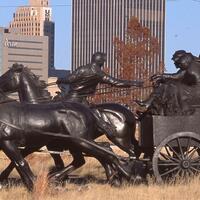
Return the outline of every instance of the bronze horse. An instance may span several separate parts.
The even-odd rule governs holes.
[[[94,157],[100,161],[103,166],[108,166],[116,173],[116,171],[128,178],[130,177],[130,173],[126,171],[116,155],[113,153],[90,141],[80,138],[80,136],[89,136],[92,140],[96,127],[95,118],[88,108],[80,104],[69,102],[59,102],[44,104],[30,104],[14,102],[9,102],[0,104],[0,147],[8,157],[13,162],[22,179],[29,190],[32,190],[33,186],[34,176],[27,163],[23,157],[27,154],[26,150],[23,154],[18,150],[17,146],[25,146],[32,152],[47,144],[55,138],[60,149],[69,149],[75,152],[84,152]],[[64,169],[55,174],[54,173],[54,178],[65,176],[66,170],[64,167]],[[110,174],[112,176],[116,174]]]
[[[45,84],[38,80],[38,78],[29,70],[21,65],[16,65],[0,77],[0,88],[5,92],[11,92],[18,91],[19,97],[21,103],[41,104],[48,103],[51,98],[48,92],[44,90]],[[115,124],[117,129],[117,134],[109,139],[118,146],[125,151],[131,156],[133,155],[133,143],[137,146],[137,142],[134,138],[135,124],[135,118],[132,112],[123,106],[116,104],[101,104],[96,106],[105,116],[106,114],[106,119]],[[81,166],[85,163],[84,158],[82,154],[78,154],[71,151],[74,160],[68,167],[68,173]],[[64,164],[59,155],[53,154],[53,156],[55,163],[58,168],[63,168]],[[79,137],[83,137],[87,139],[92,140],[98,137],[104,133],[97,131],[91,135],[79,135]],[[1,180],[8,176],[13,167],[11,164],[10,167],[6,170],[0,175]],[[54,149],[59,150],[57,144],[55,145],[55,141],[47,145],[48,149]]]

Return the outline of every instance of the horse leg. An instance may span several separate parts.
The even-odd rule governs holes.
[[[10,174],[14,168],[15,167],[15,163],[14,162],[10,162],[10,164],[5,168],[7,169],[4,169],[2,173],[0,175],[0,182],[2,182],[7,179]]]
[[[2,182],[7,179],[10,174],[15,167],[15,163],[14,162],[10,162],[10,163],[7,168],[3,171],[2,172],[0,175],[0,182]],[[42,145],[40,146],[35,146],[31,148],[26,148],[20,151],[22,156],[25,157],[28,155],[41,148],[41,146],[44,146]]]
[[[129,156],[131,158],[138,158],[140,156],[140,152],[138,143],[134,136],[134,127],[133,129],[132,125],[126,124],[124,124],[123,128],[117,129],[117,135],[109,136],[107,134],[108,139],[110,140],[121,149],[126,152]]]
[[[2,149],[4,152],[13,163],[15,163],[15,166],[22,179],[24,183],[28,189],[28,190],[32,191],[33,187],[33,182],[35,177],[34,176],[28,164],[21,154],[20,152],[14,143],[14,142],[7,140],[3,141],[2,140],[1,145]]]
[[[61,154],[50,153],[50,154],[53,159],[55,164],[55,168],[52,170],[57,170],[65,168],[64,167],[64,163],[60,155]]]
[[[81,151],[74,150],[70,149],[70,152],[73,158],[73,160],[68,166],[64,167],[65,168],[57,172],[50,174],[49,178],[50,178],[57,181],[57,182],[61,182],[65,180],[68,176],[71,173],[82,166],[83,164],[84,166],[85,162],[84,156],[83,156]]]
[[[86,139],[80,138],[71,138],[72,143],[74,143],[81,151],[94,157],[102,163],[113,165],[114,164],[117,169],[127,178],[130,178],[131,176],[130,172],[126,170],[129,170],[124,168],[126,167],[124,165],[123,167],[119,160],[117,156],[112,152],[100,146],[93,142],[85,140]]]
[[[52,167],[51,171],[50,169],[51,173],[55,173],[53,172],[60,170],[64,168],[64,163],[60,155],[61,154],[50,153],[50,154],[54,161],[55,165],[55,167]],[[52,150],[56,149],[56,150],[59,148],[55,147],[54,143],[50,143],[47,145],[46,146],[48,150]]]
[[[82,156],[82,152],[75,150],[70,150],[71,155],[73,156],[73,160],[68,166],[56,173],[52,174],[51,175],[51,179],[56,180],[56,182],[63,182],[68,176],[71,173],[85,164],[85,160],[83,154]],[[100,164],[101,163],[105,170],[107,179],[110,184],[116,186],[117,186],[121,185],[121,181],[116,177],[116,174],[113,169],[112,166],[106,163],[101,159],[99,159]]]
[[[107,163],[105,163],[102,159],[98,159],[102,166],[104,167],[108,183],[112,185],[113,186],[117,187],[121,186],[121,178],[119,176],[118,171],[116,171],[115,167]]]

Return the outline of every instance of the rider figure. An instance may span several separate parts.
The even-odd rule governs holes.
[[[155,88],[155,91],[151,93],[149,98],[143,101],[137,101],[139,100],[135,101],[142,107],[145,107],[147,109],[150,107],[153,102],[157,97],[157,96],[162,94],[159,94],[160,90],[156,90]],[[159,75],[161,74],[155,74],[151,77],[151,81],[157,80],[156,83],[159,79],[159,83],[161,82],[162,84],[163,80],[163,77],[172,77],[176,78],[178,73],[179,76],[179,71],[180,71],[181,74],[182,70],[179,70],[177,73],[171,74],[166,74],[166,73]],[[179,68],[179,64],[177,63],[178,59],[186,53],[184,50],[180,50],[176,51],[173,55],[172,60],[173,60],[176,67],[177,68]],[[157,85],[156,86],[157,88]]]
[[[91,63],[84,65],[86,66],[81,66],[71,73],[68,78],[60,78],[57,80],[57,84],[69,84],[69,91],[66,95],[65,93],[64,99],[70,101],[74,101],[82,103],[88,105],[87,98],[89,95],[93,95],[95,93],[97,85],[100,83],[104,83],[119,87],[128,87],[135,86],[140,87],[143,85],[143,81],[137,80],[139,81],[133,81],[123,80],[117,79],[113,77],[108,75],[103,71],[102,70],[103,65],[106,60],[106,54],[99,52],[97,52],[92,55]],[[97,111],[93,111],[95,116],[98,120],[97,121],[99,128],[104,131],[110,136],[114,134],[115,136],[116,129],[108,123],[104,121],[99,112],[95,109],[93,109]]]
[[[189,111],[189,109],[188,105],[191,104],[199,104],[200,102],[200,94],[199,90],[200,84],[200,60],[198,57],[194,56],[190,53],[188,53],[183,50],[178,50],[180,51],[176,51],[172,58],[177,69],[178,68],[180,69],[175,73],[169,74],[165,73],[160,75],[155,75],[151,77],[151,80],[155,80],[164,84],[162,88],[164,88],[162,94],[159,94],[155,92],[152,93],[148,99],[142,102],[138,102],[140,106],[145,106],[147,109],[157,97],[159,95],[164,96],[162,95],[167,95],[173,98],[174,104],[174,106],[176,101],[176,106],[174,107],[179,107],[183,112],[187,110]],[[159,91],[161,90],[156,90]]]

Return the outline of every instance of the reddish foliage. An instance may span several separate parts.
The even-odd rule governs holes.
[[[137,18],[134,17],[130,19],[126,33],[126,37],[124,41],[123,41],[118,38],[114,38],[114,46],[116,58],[120,66],[120,69],[118,78],[122,79],[131,80],[137,80],[139,79],[144,81],[144,86],[150,86],[149,77],[155,73],[162,73],[164,69],[163,64],[161,62],[157,72],[153,71],[152,67],[156,57],[159,56],[160,51],[160,47],[157,39],[151,36],[151,32],[149,28],[142,26],[139,22]],[[96,95],[91,99],[97,103],[108,102],[115,102],[124,104],[130,106],[128,107],[133,107],[133,99],[140,99],[145,98],[149,95],[150,89],[137,89],[135,88],[123,89],[103,86],[103,88],[107,88],[98,90]],[[106,72],[109,73],[109,68],[105,68]]]

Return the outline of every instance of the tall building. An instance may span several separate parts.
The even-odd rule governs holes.
[[[52,8],[49,7],[49,0],[29,0],[29,6],[25,6],[17,8],[16,12],[13,15],[13,20],[11,21],[9,26],[11,31],[17,30],[18,33],[23,35],[38,36],[48,36],[49,40],[49,45],[48,53],[49,59],[48,64],[50,69],[54,68],[54,22],[51,21],[52,12]]]
[[[14,63],[18,63],[28,67],[35,74],[43,80],[46,81],[48,80],[48,37],[46,36],[40,36],[22,35],[18,34],[15,32],[11,32],[10,33],[8,29],[2,28],[0,26],[0,75],[1,75],[7,71]]]
[[[73,0],[72,21],[72,70],[76,69],[77,67],[85,64],[90,62],[91,56],[94,52],[98,51],[102,51],[107,53],[107,64],[110,68],[110,71],[113,76],[117,76],[115,67],[118,67],[117,63],[115,59],[113,48],[113,41],[114,37],[117,37],[124,41],[125,37],[125,33],[127,29],[127,25],[130,18],[134,16],[137,17],[142,25],[150,28],[152,35],[156,37],[160,43],[161,49],[160,55],[155,58],[154,64],[152,72],[156,72],[160,64],[159,62],[164,60],[165,16],[165,0]]]

